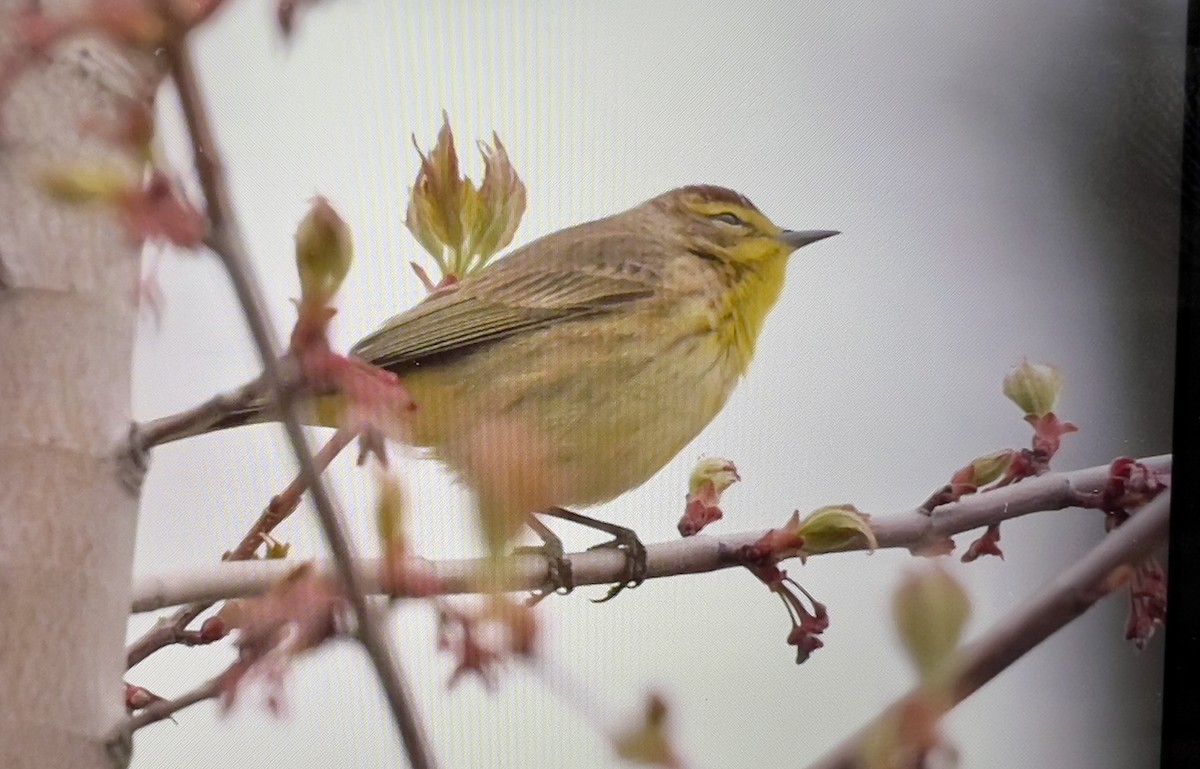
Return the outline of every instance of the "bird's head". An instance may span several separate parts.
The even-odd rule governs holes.
[[[719,326],[718,334],[725,348],[735,353],[740,370],[744,372],[752,357],[756,341],[766,316],[781,294],[788,255],[800,248],[839,233],[828,230],[797,231],[782,229],[773,223],[744,196],[726,188],[707,185],[697,185],[674,189],[646,203],[660,221],[672,230],[678,246],[695,256],[718,264],[729,280],[724,300],[730,321]]]
[[[702,257],[720,260],[739,270],[777,262],[799,248],[837,234],[831,230],[809,230],[797,231],[782,229],[769,220],[744,196],[730,189],[711,185],[692,185],[673,190],[651,200],[649,204],[668,216],[676,225],[676,231],[688,250]]]

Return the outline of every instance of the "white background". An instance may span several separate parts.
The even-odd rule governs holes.
[[[1055,461],[1062,470],[1169,451],[1177,187],[1184,2],[1127,2],[790,3],[636,2],[384,2],[340,0],[307,13],[291,46],[279,41],[266,3],[236,2],[201,37],[198,58],[244,228],[278,326],[290,328],[296,289],[291,237],[311,195],[325,194],[352,226],[359,256],[343,292],[334,338],[344,348],[424,293],[406,263],[422,255],[401,221],[418,162],[409,134],[428,148],[447,109],[471,175],[482,172],[471,141],[498,131],[530,193],[517,244],[558,228],[623,209],[677,185],[704,182],[737,188],[782,227],[842,229],[844,235],[797,253],[749,374],[720,417],[650,483],[593,513],[635,527],[648,543],[674,537],[689,469],[702,453],[735,459],[744,480],[727,494],[719,532],[763,528],[824,504],[850,502],[877,516],[916,505],[973,455],[1027,443],[1029,430],[999,391],[1003,374],[1024,355],[1060,366],[1068,379],[1059,414],[1080,424]],[[451,661],[435,652],[431,608],[417,603],[394,612],[390,626],[444,767],[615,767],[595,722],[565,705],[555,688],[595,698],[604,712],[633,719],[650,689],[670,698],[674,733],[694,767],[802,766],[847,736],[914,681],[890,626],[890,593],[913,558],[891,552],[816,558],[789,571],[831,609],[825,648],[795,667],[782,605],[746,573],[657,580],[600,607],[585,601],[597,588],[543,603],[545,675],[514,667],[490,696],[474,680],[445,691]],[[957,710],[946,725],[967,767],[1156,767],[1162,638],[1141,656],[1121,641],[1126,606],[1113,597],[1035,651]],[[253,690],[227,719],[206,703],[137,735],[135,766],[203,767],[214,761],[294,766],[404,766],[401,750],[365,656],[345,641],[300,662],[288,682],[289,716],[275,720]],[[156,449],[144,499],[135,569],[141,573],[217,561],[294,472],[279,428],[263,425]],[[259,368],[225,278],[212,257],[167,255],[157,268],[167,299],[161,327],[148,317],[140,329],[134,402],[139,419],[171,413],[245,381]],[[1066,510],[1005,525],[1005,557],[954,568],[974,600],[971,637],[1000,620],[1102,536],[1098,514]],[[405,460],[417,549],[433,559],[479,552],[467,498],[434,463]],[[231,648],[163,650],[130,674],[130,680],[170,697],[227,665]],[[373,547],[373,482],[345,457],[336,466],[334,484],[363,550]],[[299,558],[324,550],[307,506],[279,532]],[[188,158],[169,93],[162,104],[167,148],[181,168]],[[591,544],[588,534],[564,529],[569,547]],[[133,620],[131,638],[154,617]]]

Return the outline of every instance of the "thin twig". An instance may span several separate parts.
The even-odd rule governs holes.
[[[198,599],[189,605],[181,608],[168,617],[161,618],[146,632],[126,648],[128,670],[158,650],[173,644],[197,645],[211,642],[200,631],[188,631],[187,626],[213,605],[214,600]],[[288,486],[271,500],[236,548],[224,555],[223,561],[243,561],[252,559],[269,534],[297,508],[308,485],[305,475],[301,473],[296,476]],[[354,439],[353,431],[340,429],[314,456],[314,466],[318,474],[322,473],[342,449]]]
[[[1116,586],[1109,576],[1123,564],[1135,564],[1145,559],[1166,541],[1169,526],[1170,492],[1166,491],[1142,508],[1119,528],[1109,534],[1089,553],[1062,573],[1032,599],[977,641],[962,649],[951,668],[955,671],[949,688],[953,705],[959,703],[1039,644],[1090,608]],[[863,740],[889,718],[927,694],[919,688],[906,694],[866,727],[808,769],[853,769],[858,765]]]
[[[1109,467],[1105,465],[1064,473],[1051,473],[939,506],[930,514],[915,508],[892,515],[873,515],[868,519],[881,548],[903,548],[918,551],[946,537],[1025,515],[1074,507],[1081,496],[1100,490],[1108,478]],[[255,561],[236,564],[226,563],[163,574],[134,577],[133,612],[150,611],[188,601],[213,600],[260,594],[296,567],[295,561]],[[754,543],[766,532],[754,531],[714,536],[701,535],[647,546],[647,578],[654,578],[713,571],[741,565],[734,555],[744,546]],[[624,555],[610,550],[596,550],[570,554],[574,584],[608,584],[621,579],[625,565]],[[484,558],[430,562],[426,565],[440,585],[439,594],[451,594],[476,591],[488,563]],[[539,556],[515,556],[505,587],[512,591],[541,588],[547,575],[545,560]],[[383,565],[377,558],[358,561],[358,571],[370,591],[382,591]],[[1170,454],[1140,460],[1158,473],[1171,471]],[[325,563],[317,567],[327,572],[332,565]]]
[[[264,379],[275,399],[302,473],[306,477],[318,515],[357,620],[359,638],[376,670],[413,769],[426,769],[436,765],[425,734],[417,719],[414,703],[381,627],[381,618],[366,596],[360,576],[353,567],[353,552],[338,511],[315,468],[310,448],[299,421],[293,395],[295,377],[282,365],[276,345],[277,335],[268,316],[259,285],[254,279],[235,218],[229,190],[224,177],[186,38],[164,47],[194,151],[194,161],[205,200],[211,230],[206,242],[224,262],[264,365]]]
[[[170,645],[180,644],[191,646],[205,643],[201,631],[187,630],[187,625],[212,605],[212,602],[190,604],[182,607],[168,617],[160,617],[151,628],[144,633],[139,639],[126,647],[126,669],[134,667],[155,651]]]
[[[276,496],[270,502],[239,544],[224,560],[232,561],[250,559],[263,542],[263,535],[268,534],[294,512],[301,500],[303,493],[309,489],[310,485],[303,474],[299,474]],[[355,436],[353,431],[339,428],[314,456],[314,466],[318,474],[322,473],[343,449],[353,441]]]
[[[114,736],[130,735],[138,729],[170,717],[178,711],[197,703],[218,697],[222,690],[220,677],[205,682],[193,690],[175,699],[156,701],[132,716],[118,727]]]
[[[205,433],[231,415],[248,406],[264,394],[264,387],[260,378],[228,392],[220,394],[197,406],[178,413],[139,424],[134,433],[139,443],[139,448],[144,451],[168,442]]]

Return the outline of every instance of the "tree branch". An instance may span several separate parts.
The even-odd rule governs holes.
[[[192,645],[208,643],[215,639],[207,639],[202,631],[188,631],[187,626],[213,605],[213,601],[199,600],[181,608],[168,617],[163,617],[126,649],[126,668],[131,668],[159,649],[178,643]],[[223,561],[243,561],[251,559],[268,534],[297,508],[304,492],[308,489],[306,476],[300,474],[271,500],[236,548],[225,554]],[[318,473],[323,472],[341,450],[353,440],[354,436],[350,431],[339,430],[314,456],[314,466]]]
[[[263,394],[264,390],[262,378],[256,379],[233,390],[217,395],[206,402],[182,412],[142,423],[136,427],[135,434],[139,449],[144,451],[168,442],[205,433],[224,419],[248,405]]]
[[[1108,465],[1063,473],[1050,473],[942,505],[927,514],[915,508],[889,516],[871,516],[869,521],[881,548],[903,548],[919,551],[950,536],[1025,515],[1077,506],[1080,496],[1100,490],[1108,479]],[[259,594],[296,567],[296,562],[274,560],[229,562],[163,574],[134,577],[132,611],[143,612],[187,602],[208,601]],[[766,532],[752,531],[714,537],[703,535],[647,546],[647,578],[707,572],[741,565],[735,555],[741,547],[754,543]],[[570,554],[575,585],[606,584],[621,580],[625,567],[624,556],[617,551],[599,550]],[[483,558],[429,563],[429,567],[446,595],[477,590],[478,576],[487,565]],[[539,556],[518,556],[513,559],[509,590],[530,590],[541,586],[546,578],[546,562]],[[358,561],[357,572],[370,592],[382,591],[382,562],[375,558]],[[1140,460],[1155,471],[1170,472],[1170,454]],[[328,571],[332,565],[324,563],[317,568]]]
[[[220,677],[209,680],[189,692],[174,699],[154,702],[131,717],[114,730],[113,740],[118,740],[130,735],[138,729],[170,717],[176,712],[197,703],[220,696],[222,689]]]
[[[224,263],[264,365],[264,380],[277,402],[287,434],[311,494],[341,578],[357,618],[359,638],[374,665],[413,768],[426,769],[435,765],[423,728],[418,723],[413,702],[381,627],[380,617],[366,596],[361,578],[353,566],[353,553],[340,516],[315,468],[312,454],[299,421],[293,395],[295,375],[281,362],[276,345],[277,335],[265,310],[261,290],[253,276],[233,212],[233,208],[186,39],[182,39],[164,47],[194,151],[194,162],[207,205],[207,213],[211,227],[206,242]]]
[[[1110,578],[1118,567],[1143,561],[1166,541],[1169,526],[1170,494],[1169,489],[1144,506],[1119,528],[1107,535],[1090,553],[1063,572],[1037,595],[977,641],[963,648],[951,668],[954,672],[948,687],[952,707],[973,693],[1029,651],[1083,613],[1121,583]],[[809,769],[853,769],[858,765],[863,740],[888,719],[926,695],[924,689],[918,688],[905,695],[871,723],[824,758],[811,765]]]

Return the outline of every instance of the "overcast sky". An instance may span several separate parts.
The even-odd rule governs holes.
[[[726,495],[721,532],[764,528],[825,504],[849,502],[876,516],[912,507],[975,455],[1028,442],[1029,430],[999,391],[1003,374],[1023,356],[1060,365],[1068,380],[1059,413],[1080,425],[1055,461],[1062,470],[1169,451],[1179,121],[1185,4],[1181,1],[914,3],[516,2],[397,2],[341,0],[307,13],[291,46],[280,43],[266,3],[236,2],[203,34],[198,58],[244,229],[280,329],[293,321],[292,232],[311,195],[325,194],[354,229],[358,259],[343,291],[334,338],[345,347],[424,294],[406,263],[421,255],[402,218],[418,162],[409,134],[429,147],[447,109],[462,148],[497,131],[528,187],[529,207],[515,242],[628,207],[682,183],[715,183],[739,190],[782,227],[843,230],[843,235],[797,254],[748,376],[713,424],[647,485],[591,512],[635,528],[648,543],[674,537],[689,470],[701,454],[733,458],[744,480]],[[550,685],[519,667],[504,676],[496,696],[471,681],[445,692],[451,661],[435,653],[432,609],[418,603],[394,612],[391,629],[445,767],[617,767],[599,733],[550,691],[559,684],[591,693],[608,713],[636,715],[646,691],[664,692],[683,751],[695,767],[803,766],[852,732],[914,681],[888,620],[892,589],[914,559],[902,552],[815,558],[788,571],[830,608],[826,647],[797,668],[780,602],[740,571],[655,581],[600,607],[587,601],[596,588],[542,604]],[[967,767],[1156,767],[1162,639],[1141,656],[1121,641],[1126,606],[1114,597],[1053,638],[957,710],[947,725]],[[205,704],[138,734],[135,766],[209,767],[214,756],[289,766],[402,766],[401,751],[366,659],[344,642],[299,663],[289,681],[290,716],[274,720],[253,694],[226,720]],[[263,425],[156,449],[144,496],[135,570],[146,572],[217,561],[294,471],[279,429]],[[226,281],[213,258],[166,255],[157,269],[168,300],[161,326],[143,321],[136,358],[135,411],[141,419],[173,412],[247,380],[259,367]],[[1005,558],[953,567],[975,602],[969,636],[985,632],[1101,538],[1098,514],[1067,510],[1005,525]],[[418,550],[432,559],[479,552],[467,498],[435,463],[404,460]],[[169,697],[229,664],[230,647],[164,650],[129,678]],[[333,480],[364,551],[372,547],[373,481],[342,459]],[[307,507],[279,532],[299,558],[324,550]],[[182,168],[187,156],[169,97],[163,100],[167,146]],[[569,548],[592,544],[589,534],[563,529]],[[477,179],[482,165],[467,149],[464,164]],[[152,622],[151,614],[131,622],[131,636]]]

